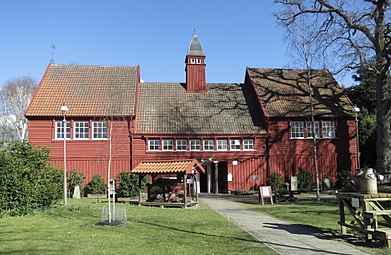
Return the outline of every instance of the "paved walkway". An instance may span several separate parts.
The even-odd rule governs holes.
[[[302,226],[303,225],[294,224],[271,217],[266,214],[250,210],[236,202],[232,201],[226,197],[215,195],[200,195],[200,201],[208,205],[209,207],[236,224],[265,244],[276,251],[281,254],[296,254],[305,255],[309,254],[314,255],[326,254],[343,255],[365,255],[368,254],[351,246],[338,241],[330,240],[330,237],[318,232],[313,229]]]

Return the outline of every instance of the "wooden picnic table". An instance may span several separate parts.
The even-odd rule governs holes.
[[[346,234],[346,228],[348,227],[365,235],[367,241],[370,241],[374,239],[383,240],[385,246],[391,248],[391,210],[386,210],[382,204],[387,201],[391,201],[391,193],[364,194],[356,192],[343,193],[343,192],[336,195],[339,205],[339,212],[340,220],[338,223],[341,227],[341,233]],[[353,217],[355,224],[346,221],[346,217],[345,212],[347,211]],[[381,216],[386,223],[379,227],[378,216]]]

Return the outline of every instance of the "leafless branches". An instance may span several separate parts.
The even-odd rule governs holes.
[[[27,138],[27,121],[24,114],[31,100],[33,95],[36,88],[36,85],[34,81],[31,77],[24,77],[19,79],[13,80],[6,83],[5,87],[0,89],[0,115],[3,121],[0,126],[3,130],[7,130],[11,133],[9,138],[17,139],[22,140]]]

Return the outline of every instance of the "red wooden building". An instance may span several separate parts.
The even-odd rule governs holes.
[[[121,171],[129,171],[142,162],[184,160],[195,159],[202,163],[206,171],[198,177],[201,192],[226,192],[230,190],[249,189],[254,185],[265,184],[268,175],[277,171],[287,179],[298,172],[299,168],[314,171],[311,136],[316,136],[321,177],[335,179],[337,171],[355,170],[357,160],[354,119],[352,115],[352,104],[327,70],[303,70],[247,68],[244,83],[205,83],[205,54],[196,34],[192,39],[185,59],[186,71],[186,83],[162,83],[140,82],[140,67],[58,65],[50,64],[26,113],[29,123],[29,140],[36,145],[44,145],[51,148],[51,159],[60,169],[63,165],[63,135],[61,106],[65,103],[68,107],[66,132],[67,142],[67,169],[75,169],[85,174],[89,181],[96,173],[106,178],[108,161],[111,154],[113,176]],[[315,118],[313,129],[311,123],[311,104]],[[309,80],[313,89],[310,97]]]

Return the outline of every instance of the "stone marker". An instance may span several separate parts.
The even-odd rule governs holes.
[[[78,199],[82,198],[80,196],[80,188],[77,184],[74,189],[73,198]]]

